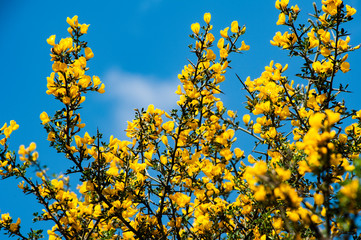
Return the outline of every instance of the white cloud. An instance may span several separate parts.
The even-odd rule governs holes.
[[[124,130],[126,126],[126,122],[132,120],[134,117],[134,109],[146,108],[152,103],[156,109],[157,108],[168,111],[175,107],[179,97],[175,92],[179,83],[176,76],[168,79],[163,79],[152,76],[149,76],[136,73],[129,73],[117,68],[113,68],[108,70],[103,79],[106,86],[106,96],[112,103],[113,108],[112,112],[115,116],[112,118],[116,120],[114,127],[119,130]]]

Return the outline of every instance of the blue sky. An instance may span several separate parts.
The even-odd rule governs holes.
[[[161,109],[170,109],[175,106],[177,97],[174,93],[178,84],[177,76],[187,62],[187,58],[194,59],[187,46],[193,42],[187,35],[191,34],[190,25],[195,22],[203,23],[203,14],[209,11],[212,15],[213,33],[218,38],[220,29],[229,26],[234,19],[248,27],[243,39],[252,48],[244,54],[235,56],[226,81],[222,86],[225,94],[221,96],[226,106],[244,114],[244,94],[235,73],[244,79],[248,76],[256,79],[272,59],[283,64],[289,63],[289,73],[295,73],[299,62],[287,57],[286,53],[268,43],[277,31],[285,32],[286,28],[275,25],[279,13],[274,7],[274,0],[254,1],[230,0],[226,1],[212,0],[197,1],[187,0],[79,1],[22,1],[18,0],[8,1],[1,0],[0,5],[0,35],[1,103],[0,125],[15,119],[21,127],[11,137],[11,148],[16,151],[21,144],[29,145],[33,141],[37,143],[41,162],[49,167],[51,173],[63,172],[67,162],[48,147],[45,131],[40,124],[39,116],[41,112],[54,113],[58,106],[51,96],[46,95],[46,77],[51,74],[50,47],[45,41],[51,34],[56,34],[58,40],[68,36],[66,18],[78,15],[80,23],[91,24],[86,38],[95,55],[89,64],[90,70],[87,74],[99,76],[106,86],[104,94],[88,94],[82,112],[82,119],[87,125],[86,129],[90,134],[95,134],[97,126],[107,139],[111,134],[123,139],[126,120],[131,120],[134,108],[147,107],[150,103]],[[32,217],[32,212],[41,210],[32,196],[23,196],[20,190],[15,190],[18,181],[6,180],[0,182],[0,205],[1,213],[9,212],[16,218],[21,216],[25,227],[29,227]],[[345,96],[352,108],[358,109],[361,98],[359,91],[361,86],[360,73],[361,56],[360,52],[350,53],[351,72],[339,75],[338,81],[349,84],[353,94]],[[346,26],[351,34],[351,45],[361,44],[360,14],[361,2],[356,0],[344,1],[359,10],[354,21]],[[298,4],[303,15],[312,11],[312,0],[294,1],[290,0],[290,4]],[[295,75],[288,75],[296,80]],[[319,7],[321,1],[316,1]]]

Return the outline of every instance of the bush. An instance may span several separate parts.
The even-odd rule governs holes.
[[[236,21],[220,32],[221,38],[216,40],[212,32],[211,17],[209,13],[204,14],[204,24],[195,23],[191,25],[193,44],[190,48],[195,57],[178,76],[181,83],[176,91],[179,96],[178,108],[168,113],[151,105],[145,110],[136,110],[134,119],[126,129],[128,140],[122,141],[112,136],[106,142],[99,131],[96,136],[90,136],[84,129],[79,110],[88,92],[105,93],[105,87],[98,76],[87,76],[87,62],[95,55],[83,39],[89,25],[79,23],[77,15],[68,20],[70,37],[57,41],[54,34],[46,40],[51,45],[52,73],[47,79],[47,93],[62,103],[63,108],[50,115],[43,111],[40,116],[51,146],[73,164],[64,175],[51,177],[39,163],[35,143],[20,147],[17,155],[9,149],[8,141],[11,133],[19,127],[14,120],[1,128],[0,173],[3,179],[11,177],[21,179],[19,186],[25,194],[35,195],[44,212],[35,215],[34,221],[51,221],[55,226],[47,231],[49,239],[304,239],[361,238],[359,227],[361,162],[359,156],[361,149],[361,111],[348,109],[340,93],[348,92],[347,85],[341,83],[336,87],[336,75],[349,71],[348,53],[359,48],[349,45],[350,37],[342,25],[351,20],[356,10],[339,0],[323,0],[321,11],[316,8],[311,20],[304,24],[296,24],[300,11],[297,5],[289,7],[288,0],[277,0],[275,6],[280,12],[277,24],[289,27],[289,32],[277,32],[270,44],[286,49],[291,57],[300,59],[305,64],[298,70],[299,84],[289,80],[285,73],[288,67],[272,61],[258,79],[242,81],[247,97],[246,109],[250,112],[241,117],[222,105],[220,85],[230,64],[230,55],[249,50],[249,45],[239,40],[247,30]],[[32,230],[27,234],[20,231],[20,218],[16,221],[7,213],[1,215],[0,228],[10,235],[25,239],[38,239],[43,237],[43,230]],[[235,136],[239,131],[252,136],[256,139],[252,154],[246,155],[239,147]],[[78,190],[70,189],[70,176],[80,176]],[[37,169],[36,179],[30,177],[29,168]]]

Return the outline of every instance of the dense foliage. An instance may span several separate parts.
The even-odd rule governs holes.
[[[361,168],[361,112],[349,109],[342,97],[348,86],[342,82],[342,74],[350,70],[350,65],[347,61],[348,53],[359,48],[350,46],[350,37],[342,25],[351,20],[356,10],[339,0],[322,0],[322,10],[316,7],[311,19],[306,23],[296,23],[300,11],[297,5],[289,7],[288,0],[277,0],[275,6],[280,12],[277,24],[287,26],[289,31],[276,33],[271,43],[289,52],[290,57],[301,59],[304,64],[297,74],[299,83],[289,80],[286,74],[288,67],[272,61],[259,78],[242,81],[247,97],[246,109],[250,112],[241,117],[224,106],[220,98],[222,92],[220,87],[230,63],[230,55],[249,50],[249,46],[239,40],[246,31],[246,26],[239,26],[237,20],[221,31],[219,40],[212,33],[211,14],[204,14],[204,24],[195,23],[191,25],[193,44],[189,46],[194,57],[178,76],[180,83],[175,93],[179,95],[178,108],[168,113],[151,105],[145,110],[136,110],[134,120],[129,122],[126,130],[128,139],[123,141],[111,136],[107,142],[100,133],[91,137],[84,129],[79,110],[88,92],[104,93],[105,86],[97,76],[89,77],[87,63],[95,55],[83,39],[89,25],[79,23],[77,16],[67,19],[69,36],[57,42],[54,34],[47,41],[51,46],[52,73],[47,79],[47,93],[62,103],[62,108],[53,114],[41,113],[40,118],[48,135],[49,144],[73,164],[65,174],[55,177],[49,176],[39,163],[35,143],[20,147],[16,155],[7,145],[11,133],[19,127],[14,120],[1,128],[0,174],[3,179],[11,177],[21,179],[19,187],[26,194],[34,195],[44,210],[36,215],[34,221],[50,221],[55,225],[46,232],[50,239],[281,239],[319,239],[346,238],[361,239],[360,230],[361,190],[360,186]],[[43,230],[32,230],[26,234],[20,227],[20,219],[15,220],[7,213],[2,213],[0,221],[0,228],[7,234],[23,239],[38,239],[43,237]],[[253,151],[248,154],[241,150],[235,134],[250,134],[256,141]],[[70,188],[69,179],[80,176],[78,189]],[[30,177],[29,168],[37,170],[36,177]]]

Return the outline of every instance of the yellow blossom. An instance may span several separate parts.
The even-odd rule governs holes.
[[[85,56],[86,60],[88,60],[94,57],[94,55],[91,49],[91,48],[88,47],[84,49]]]
[[[178,206],[183,208],[184,207],[189,203],[191,198],[188,196],[182,193],[178,192],[174,194],[169,196],[170,199],[177,203]]]
[[[291,212],[287,212],[287,215],[290,220],[294,222],[297,222],[299,219],[299,215],[298,213],[294,211],[289,211]]]
[[[341,62],[340,68],[343,73],[345,73],[349,71],[350,71],[350,64],[347,62],[343,62],[342,64]]]
[[[340,192],[351,199],[356,199],[358,190],[360,185],[358,179],[354,179],[349,183],[341,188]]]
[[[227,58],[228,56],[228,51],[226,49],[222,48],[221,50],[220,48],[220,57],[223,58]]]
[[[206,56],[207,60],[215,60],[216,59],[216,55],[214,53],[211,49],[207,49],[207,53]]]
[[[240,150],[242,149],[236,148],[235,147],[234,152],[237,158],[240,158],[244,156],[244,151]]]
[[[321,53],[324,57],[328,57],[331,53],[331,52],[328,48],[324,47],[321,48]]]
[[[86,24],[82,24],[80,28],[80,31],[82,34],[86,34],[89,26],[89,23],[88,25]]]
[[[208,25],[210,23],[211,19],[211,14],[209,13],[205,13],[204,16],[204,20]]]
[[[322,205],[324,201],[324,197],[323,194],[319,194],[317,193],[315,194],[314,195],[314,200],[316,204],[320,206],[321,205]]]
[[[74,17],[70,19],[68,16],[66,20],[67,22],[72,28],[76,28],[78,25],[78,17],[76,14]]]
[[[289,0],[277,0],[275,3],[275,7],[280,10],[285,9],[287,6],[289,2]]]
[[[336,113],[329,109],[326,109],[325,112],[327,116],[327,123],[328,125],[332,125],[336,123],[340,120],[340,113]]]
[[[323,125],[323,121],[325,117],[325,114],[321,113],[317,113],[313,115],[309,118],[309,122],[311,126],[312,127],[318,129],[322,127]]]
[[[249,114],[245,114],[245,116],[244,114],[242,119],[245,125],[249,125],[248,124],[251,119],[251,116]]]
[[[220,31],[221,36],[224,38],[228,38],[228,33],[229,27],[226,27],[226,28]]]
[[[231,32],[236,33],[239,31],[238,21],[237,23],[237,21],[233,21],[231,24]]]
[[[291,8],[293,11],[293,12],[297,14],[300,10],[297,4],[296,5],[291,7]]]
[[[40,120],[41,120],[43,125],[51,121],[50,120],[50,119],[47,113],[46,112],[42,112],[40,115]]]
[[[193,23],[191,26],[191,30],[192,30],[194,34],[198,35],[200,30],[200,24],[198,23]]]
[[[18,218],[16,223],[11,223],[9,228],[11,232],[15,233],[16,232],[19,230],[19,226],[21,222],[20,218]]]
[[[174,123],[173,121],[169,121],[165,123],[162,125],[162,126],[164,130],[168,133],[172,131],[174,128]]]
[[[348,5],[346,5],[347,14],[346,17],[349,17],[355,14],[356,13],[356,9],[355,9]]]
[[[63,73],[67,71],[67,64],[62,62],[54,62],[52,66],[53,71],[56,72],[63,72]]]
[[[50,45],[55,46],[55,39],[56,35],[52,35],[47,39],[47,43]]]
[[[245,44],[245,43],[243,40],[241,46],[238,50],[243,51],[248,51],[250,48],[250,46]]]
[[[278,175],[282,181],[288,181],[286,180],[290,179],[291,175],[291,171],[288,169],[284,169],[280,167],[278,167],[275,169]]]
[[[223,49],[224,47],[224,38],[220,38],[218,41],[217,46],[219,49]]]
[[[275,24],[279,25],[282,25],[286,23],[286,17],[284,13],[280,13],[278,19],[277,23]]]
[[[266,199],[266,195],[267,193],[264,186],[262,185],[258,187],[254,195],[255,199],[258,201],[264,201]]]
[[[236,117],[235,116],[235,114],[232,110],[228,110],[227,113],[228,116],[232,118]]]

